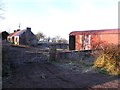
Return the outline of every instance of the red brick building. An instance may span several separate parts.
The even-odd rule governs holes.
[[[74,31],[69,34],[69,49],[72,50],[89,50],[98,48],[104,46],[102,45],[110,44],[114,44],[118,45],[119,44],[120,30],[120,29],[105,29],[103,30],[96,30],[80,31]]]

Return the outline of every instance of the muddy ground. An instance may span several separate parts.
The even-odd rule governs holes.
[[[83,72],[83,70],[84,68],[77,69],[72,68],[72,66],[69,64],[68,63],[66,68],[65,64],[66,65],[65,63],[53,62],[46,62],[42,63],[32,62],[15,63],[13,62],[19,61],[25,61],[34,57],[36,56],[32,55],[34,56],[28,55],[26,58],[26,51],[30,51],[31,52],[36,50],[33,48],[26,48],[28,49],[16,47],[12,47],[9,45],[3,46],[8,47],[7,51],[9,51],[7,57],[11,63],[13,63],[12,71],[12,75],[11,75],[6,78],[5,76],[3,79],[2,85],[3,87],[1,88],[90,88],[88,89],[95,88],[118,88],[119,86],[119,82],[120,78],[103,74],[94,72],[93,71]],[[22,55],[20,58],[21,53]],[[22,54],[23,52],[24,54]],[[70,69],[71,67],[72,69]],[[14,65],[15,64],[17,65]]]

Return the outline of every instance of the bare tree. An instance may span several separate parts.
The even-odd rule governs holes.
[[[56,36],[52,38],[52,42],[58,42],[58,41],[60,38],[60,36]]]
[[[61,38],[57,41],[60,43],[68,43],[68,42],[65,38]]]
[[[52,38],[52,42],[65,43],[69,42],[64,38],[59,37],[61,36],[57,36]]]
[[[0,19],[4,19],[3,14],[4,14],[3,12],[4,10],[3,9],[4,3],[3,5],[0,1]]]
[[[45,37],[45,36],[42,32],[38,32],[36,35],[37,40],[39,41],[40,39],[44,39]]]

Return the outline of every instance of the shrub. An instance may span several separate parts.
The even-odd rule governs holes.
[[[94,62],[94,66],[95,68],[99,68],[99,69],[107,71],[110,75],[120,75],[120,48],[118,46],[111,44],[105,46],[102,48],[103,49],[99,51],[99,55],[96,57],[96,61]]]

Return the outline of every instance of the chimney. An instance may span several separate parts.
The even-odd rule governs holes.
[[[16,32],[16,30],[13,31]]]
[[[17,31],[20,31],[20,29],[17,29]]]
[[[31,31],[31,29],[32,28],[28,27],[26,29]]]

